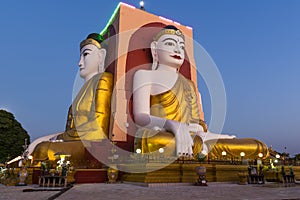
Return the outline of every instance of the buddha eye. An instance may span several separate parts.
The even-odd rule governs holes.
[[[174,46],[176,45],[172,42],[165,42],[164,44],[168,46]]]
[[[90,53],[85,52],[84,54],[83,52],[83,55],[84,57],[88,55]]]
[[[180,46],[181,49],[184,50],[185,50],[185,47],[184,46]]]

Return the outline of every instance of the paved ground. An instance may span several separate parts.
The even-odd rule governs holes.
[[[151,187],[145,187],[128,184],[122,183],[124,184],[83,184],[73,185],[75,186],[55,199],[57,200],[72,199],[72,200],[81,199],[93,200],[97,199],[118,200],[125,200],[129,199],[134,200],[157,200],[161,199],[168,200],[182,200],[188,199],[190,200],[197,199],[206,200],[204,199],[223,200],[249,200],[258,199],[281,200],[300,200],[300,185],[293,185],[286,187],[282,184],[273,184],[268,183],[264,185],[242,185],[227,183],[209,183],[208,187],[190,186],[187,185],[183,186],[166,186],[158,185]],[[46,199],[58,193],[53,191],[23,192],[22,189],[36,187],[37,186],[15,187],[7,187],[0,184],[0,199],[33,200],[41,200]]]
[[[29,189],[38,187],[36,186],[5,186],[1,184],[0,185],[0,199],[3,200],[46,200],[52,196],[58,193],[57,191],[51,191],[33,192],[23,192],[23,189]]]

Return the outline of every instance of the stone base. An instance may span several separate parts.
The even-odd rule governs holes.
[[[136,184],[143,186],[149,186],[147,187],[155,186],[175,184],[192,184],[196,183],[199,177],[196,173],[195,168],[198,166],[206,166],[206,178],[209,186],[209,182],[226,182],[239,183],[240,180],[238,174],[241,172],[248,173],[247,165],[228,165],[212,164],[190,163],[174,163],[157,170],[161,165],[160,163],[154,163],[148,163],[120,164],[118,166],[120,181]],[[103,183],[108,181],[106,169],[75,169],[72,174],[68,174],[68,182],[83,183]],[[295,179],[298,180],[300,179],[300,166],[293,166],[293,170],[295,175]],[[34,175],[39,176],[38,171],[36,170],[28,170]],[[141,173],[133,173],[142,170],[140,169],[145,169],[149,172]],[[286,168],[286,172],[289,172],[287,165]],[[32,182],[35,183],[34,178],[32,178]],[[16,184],[13,180],[11,184]],[[268,175],[264,178],[269,177]],[[27,182],[30,183],[31,181]]]
[[[239,178],[238,173],[241,172],[247,173],[247,165],[225,165],[205,164],[183,163],[174,163],[167,166],[159,170],[153,171],[150,169],[156,169],[159,163],[148,163],[146,164],[128,164],[120,165],[120,170],[125,171],[132,171],[137,170],[141,168],[145,169],[149,172],[141,173],[123,173],[121,180],[130,182],[151,183],[196,183],[199,177],[196,173],[195,168],[198,166],[206,166],[206,179],[208,182],[234,182],[239,183]]]

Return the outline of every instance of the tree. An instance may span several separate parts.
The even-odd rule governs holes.
[[[296,154],[293,158],[293,159],[295,162],[300,161],[300,153]]]
[[[25,139],[26,137],[28,142],[30,142],[30,137],[27,132],[27,131],[23,129],[22,125],[16,120],[13,114],[4,110],[0,110],[0,163],[4,163],[7,159],[8,155],[11,159],[21,155],[24,150],[23,147]]]

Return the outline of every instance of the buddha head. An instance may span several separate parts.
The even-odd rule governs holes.
[[[154,41],[151,44],[151,51],[153,59],[153,63],[152,68],[154,71],[158,66],[159,65],[164,65],[176,68],[178,71],[184,61],[185,53],[185,41],[183,33],[177,28],[174,26],[169,25],[165,27],[154,37]]]
[[[80,77],[87,81],[95,75],[99,73],[101,73],[105,71],[104,63],[105,63],[106,50],[101,46],[101,42],[103,42],[103,39],[101,35],[96,33],[92,33],[87,36],[87,38],[80,43],[80,60],[78,64],[80,69]]]

